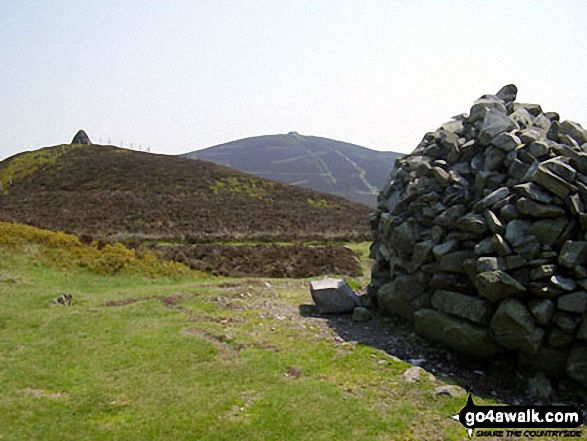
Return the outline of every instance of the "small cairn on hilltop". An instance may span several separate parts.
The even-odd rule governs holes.
[[[370,256],[376,260],[369,291],[384,313],[399,315],[413,321],[416,332],[467,354],[484,357],[506,352],[521,365],[555,376],[566,375],[587,388],[587,209],[587,131],[573,121],[560,121],[557,113],[543,111],[540,105],[516,103],[517,87],[508,84],[495,95],[484,95],[474,103],[469,114],[455,117],[435,131],[427,134],[412,153],[398,160],[390,182],[379,196],[378,208],[372,219],[373,243]]]
[[[84,130],[79,130],[74,137],[71,143],[72,144],[83,144],[88,145],[92,144],[89,137]]]

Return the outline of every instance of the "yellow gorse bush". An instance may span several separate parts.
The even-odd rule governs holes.
[[[26,248],[44,263],[67,268],[80,267],[105,275],[110,275],[123,272],[143,274],[153,276],[181,277],[192,273],[188,267],[180,263],[160,260],[154,253],[148,251],[138,251],[126,248],[121,244],[108,244],[100,248],[96,242],[85,246],[76,235],[59,232],[53,232],[25,225],[5,222],[0,222],[0,247]]]

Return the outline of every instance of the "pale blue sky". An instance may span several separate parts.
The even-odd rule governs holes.
[[[155,1],[151,0],[0,0],[0,160],[23,150],[69,142],[77,130],[83,127],[94,141],[150,146],[152,152],[178,154],[245,137],[296,131],[302,134],[327,137],[381,150],[412,151],[423,136],[458,113],[467,112],[475,99],[510,82],[519,86],[519,101],[533,102],[587,126],[587,1],[541,0],[448,1],[290,0],[286,1],[232,0]]]

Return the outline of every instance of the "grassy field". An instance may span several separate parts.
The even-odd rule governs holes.
[[[377,349],[340,338],[323,317],[300,314],[303,305],[312,304],[306,280],[284,279],[230,279],[187,273],[180,269],[153,271],[157,263],[150,262],[148,268],[130,262],[104,274],[83,261],[65,266],[63,254],[54,262],[51,237],[0,243],[0,440],[151,440],[179,439],[228,440],[353,440],[466,439],[466,429],[449,417],[462,409],[466,398],[432,394],[442,382],[431,378],[410,384],[401,378],[410,365]],[[66,292],[73,293],[74,306],[54,305],[51,300]],[[365,286],[367,277],[352,279],[354,286]],[[103,249],[87,251],[99,260]],[[352,248],[367,253],[367,243]],[[476,404],[488,403],[477,397]]]

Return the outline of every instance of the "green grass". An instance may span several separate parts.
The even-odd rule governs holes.
[[[400,378],[409,365],[359,342],[341,342],[323,318],[300,316],[298,306],[311,303],[306,280],[161,278],[132,273],[102,275],[85,268],[67,268],[38,262],[29,252],[0,247],[0,440],[110,440],[183,439],[226,440],[465,439],[465,429],[448,417],[463,408],[466,399],[432,395],[441,382],[406,383]],[[74,306],[68,307],[49,303],[65,291],[74,294]],[[356,284],[365,283],[366,278],[354,280]]]

